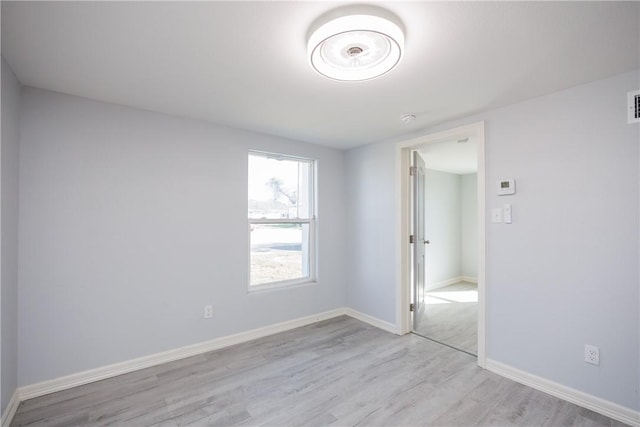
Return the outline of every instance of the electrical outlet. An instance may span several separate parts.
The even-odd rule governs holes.
[[[599,348],[596,346],[585,344],[584,353],[584,362],[596,365],[599,365]]]
[[[207,319],[212,318],[213,316],[213,306],[211,305],[208,305],[204,306],[204,318]]]

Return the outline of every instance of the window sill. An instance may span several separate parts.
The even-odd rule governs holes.
[[[303,279],[292,280],[286,281],[274,282],[257,285],[250,285],[246,293],[261,293],[269,291],[273,291],[277,290],[304,287],[317,284],[317,280],[313,278],[305,278]]]

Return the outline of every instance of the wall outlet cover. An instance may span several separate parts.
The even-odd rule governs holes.
[[[213,316],[213,306],[211,305],[206,305],[204,308],[204,318],[207,319],[212,318]]]
[[[584,351],[584,362],[596,365],[599,365],[599,348],[596,346],[585,344]]]

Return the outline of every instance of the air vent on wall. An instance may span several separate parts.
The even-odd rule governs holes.
[[[628,124],[636,123],[640,122],[640,90],[636,91],[630,92],[628,94]]]

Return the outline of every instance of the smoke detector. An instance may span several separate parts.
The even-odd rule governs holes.
[[[416,115],[412,114],[405,114],[401,116],[400,119],[404,124],[409,124],[413,122],[416,118]]]

